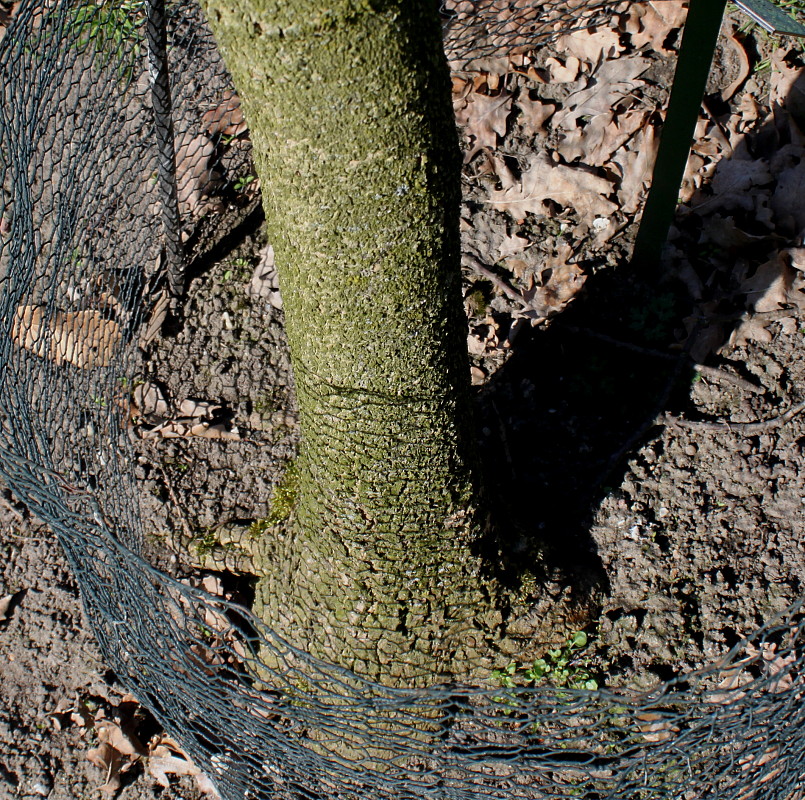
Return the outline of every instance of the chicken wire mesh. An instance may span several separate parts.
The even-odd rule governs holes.
[[[225,798],[289,797],[502,798],[800,798],[803,769],[803,643],[805,618],[799,605],[744,641],[709,669],[689,674],[644,693],[448,685],[418,691],[382,687],[296,650],[242,607],[172,579],[144,558],[143,490],[135,475],[129,401],[142,350],[162,324],[170,288],[165,219],[184,264],[191,265],[255,210],[249,150],[233,89],[198,7],[186,2],[168,7],[167,22],[176,213],[166,215],[158,165],[160,141],[146,65],[145,3],[42,3],[37,0],[13,6],[0,47],[0,266],[3,334],[0,338],[0,477],[54,531],[80,584],[85,607],[109,666],[184,747]],[[456,69],[586,24],[609,24],[616,9],[582,0],[535,4],[477,0],[448,0],[444,3],[446,51]]]

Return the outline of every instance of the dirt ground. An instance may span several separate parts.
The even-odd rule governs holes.
[[[799,198],[805,162],[799,50],[731,18],[726,22],[671,240],[662,262],[635,269],[627,265],[646,176],[639,155],[652,152],[658,110],[665,106],[678,30],[675,20],[649,21],[626,15],[615,39],[555,41],[534,53],[456,73],[453,89],[465,149],[464,206],[465,293],[481,456],[495,511],[511,527],[513,547],[534,543],[544,552],[554,601],[581,585],[591,588],[595,611],[587,621],[588,661],[601,686],[649,686],[712,662],[742,638],[801,597],[805,576],[805,414],[798,413],[805,398],[803,295],[805,208]],[[187,399],[216,405],[210,412],[229,438],[143,438],[136,444],[142,508],[154,563],[178,575],[195,575],[186,554],[166,551],[160,539],[185,534],[205,542],[221,523],[263,518],[284,465],[294,455],[298,434],[279,295],[258,223],[252,223],[226,252],[193,278],[182,329],[148,347],[138,380],[174,404]],[[11,601],[0,613],[0,798],[96,798],[107,776],[88,758],[104,718],[133,726],[144,743],[160,732],[105,668],[85,621],[77,586],[54,539],[6,490],[2,499],[0,594]],[[140,760],[122,776],[121,800],[199,797],[194,778],[174,776],[162,787]],[[622,86],[604,97],[624,133],[591,131],[593,87]],[[542,170],[558,178],[541,196],[526,177]],[[140,423],[141,434],[165,422],[153,407]]]

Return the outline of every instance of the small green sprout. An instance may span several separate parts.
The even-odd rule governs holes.
[[[499,686],[509,689],[541,685],[548,685],[560,688],[567,688],[594,691],[600,687],[591,673],[586,658],[580,658],[580,652],[588,646],[588,635],[582,631],[575,631],[569,638],[563,647],[548,650],[545,656],[534,660],[530,666],[518,666],[516,662],[512,662],[504,668],[492,671],[491,677]]]
[[[241,176],[236,179],[233,185],[234,189],[238,192],[242,192],[252,183],[256,180],[256,176],[251,174],[245,176]]]

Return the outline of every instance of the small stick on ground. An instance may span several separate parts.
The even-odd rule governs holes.
[[[761,434],[780,427],[788,422],[805,409],[805,400],[791,407],[781,415],[764,420],[753,422],[707,421],[689,420],[666,413],[658,421],[665,424],[688,429],[715,432],[729,431],[749,435]]]
[[[670,353],[619,340],[608,335],[589,329],[565,324],[558,322],[562,329],[574,333],[587,335],[621,348],[630,350],[646,356],[671,361],[675,361],[679,358],[679,354]],[[763,388],[746,379],[720,368],[703,365],[688,358],[691,367],[704,376],[716,380],[724,380],[752,393],[761,393]]]
[[[465,264],[473,270],[487,279],[513,301],[527,307],[528,303],[521,293],[516,290],[491,270],[480,262],[476,257],[465,253],[462,257],[462,263]]]

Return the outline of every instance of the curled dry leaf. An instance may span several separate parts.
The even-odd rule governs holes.
[[[66,363],[85,369],[107,366],[115,354],[122,337],[118,323],[105,318],[98,310],[87,310],[72,312],[56,312],[48,317],[44,306],[25,305],[17,308],[12,327],[12,340],[18,345],[42,358],[47,358],[59,365]]]
[[[123,774],[127,771],[146,754],[146,750],[132,733],[124,731],[119,724],[110,720],[102,720],[97,723],[95,728],[99,742],[98,746],[89,750],[86,755],[89,761],[105,772],[105,782],[99,789],[107,795],[114,795],[120,788]]]
[[[659,53],[671,52],[666,48],[666,44],[672,31],[680,27],[684,24],[687,14],[687,0],[652,0],[651,2],[635,3],[630,3],[624,27],[625,31],[630,34],[633,47],[639,49],[647,45]]]
[[[173,739],[164,734],[156,738],[149,746],[149,753],[147,761],[147,770],[160,786],[167,788],[171,785],[169,776],[190,776],[194,778],[200,791],[215,800],[220,797],[211,780],[196,766],[185,752]]]
[[[211,417],[216,411],[220,410],[221,406],[207,401],[202,401],[190,399],[183,399],[179,405],[179,415],[183,417],[188,417],[192,419],[198,419],[206,417]]]
[[[217,423],[213,424],[205,421],[199,422],[180,421],[166,421],[148,430],[142,432],[141,436],[145,439],[160,438],[177,438],[196,437],[212,439],[219,439],[233,441],[240,441],[241,437],[237,428],[228,429],[224,424]]]
[[[242,111],[240,99],[234,91],[226,91],[219,105],[204,114],[202,118],[207,132],[211,137],[222,136],[237,136],[245,132],[248,128]]]
[[[10,617],[14,606],[16,605],[15,600],[23,594],[23,591],[12,593],[0,598],[0,623],[7,621]]]
[[[725,102],[730,100],[749,76],[751,72],[751,66],[749,57],[740,39],[736,37],[734,32],[728,30],[726,38],[721,39],[725,47],[728,47],[733,55],[733,60],[738,66],[738,73],[732,82],[721,91],[722,98]]]
[[[704,699],[708,703],[723,705],[729,705],[741,699],[747,695],[741,688],[752,680],[750,675],[738,668],[726,672],[724,677],[718,684],[715,691],[708,693]]]
[[[148,381],[135,388],[131,398],[132,408],[132,417],[135,422],[146,422],[153,427],[139,427],[137,431],[142,439],[194,437],[239,441],[241,437],[239,431],[215,420],[216,413],[222,409],[220,405],[206,401],[190,399],[184,399],[172,407],[158,386]]]
[[[155,416],[163,418],[167,417],[170,413],[169,406],[161,390],[157,385],[150,382],[145,382],[135,387],[132,398],[135,407],[140,416]]]
[[[99,787],[100,791],[107,795],[113,795],[121,788],[122,775],[126,770],[128,764],[120,752],[106,742],[102,742],[98,747],[90,749],[87,753],[88,760],[94,765],[103,771],[105,778],[104,784]]]

